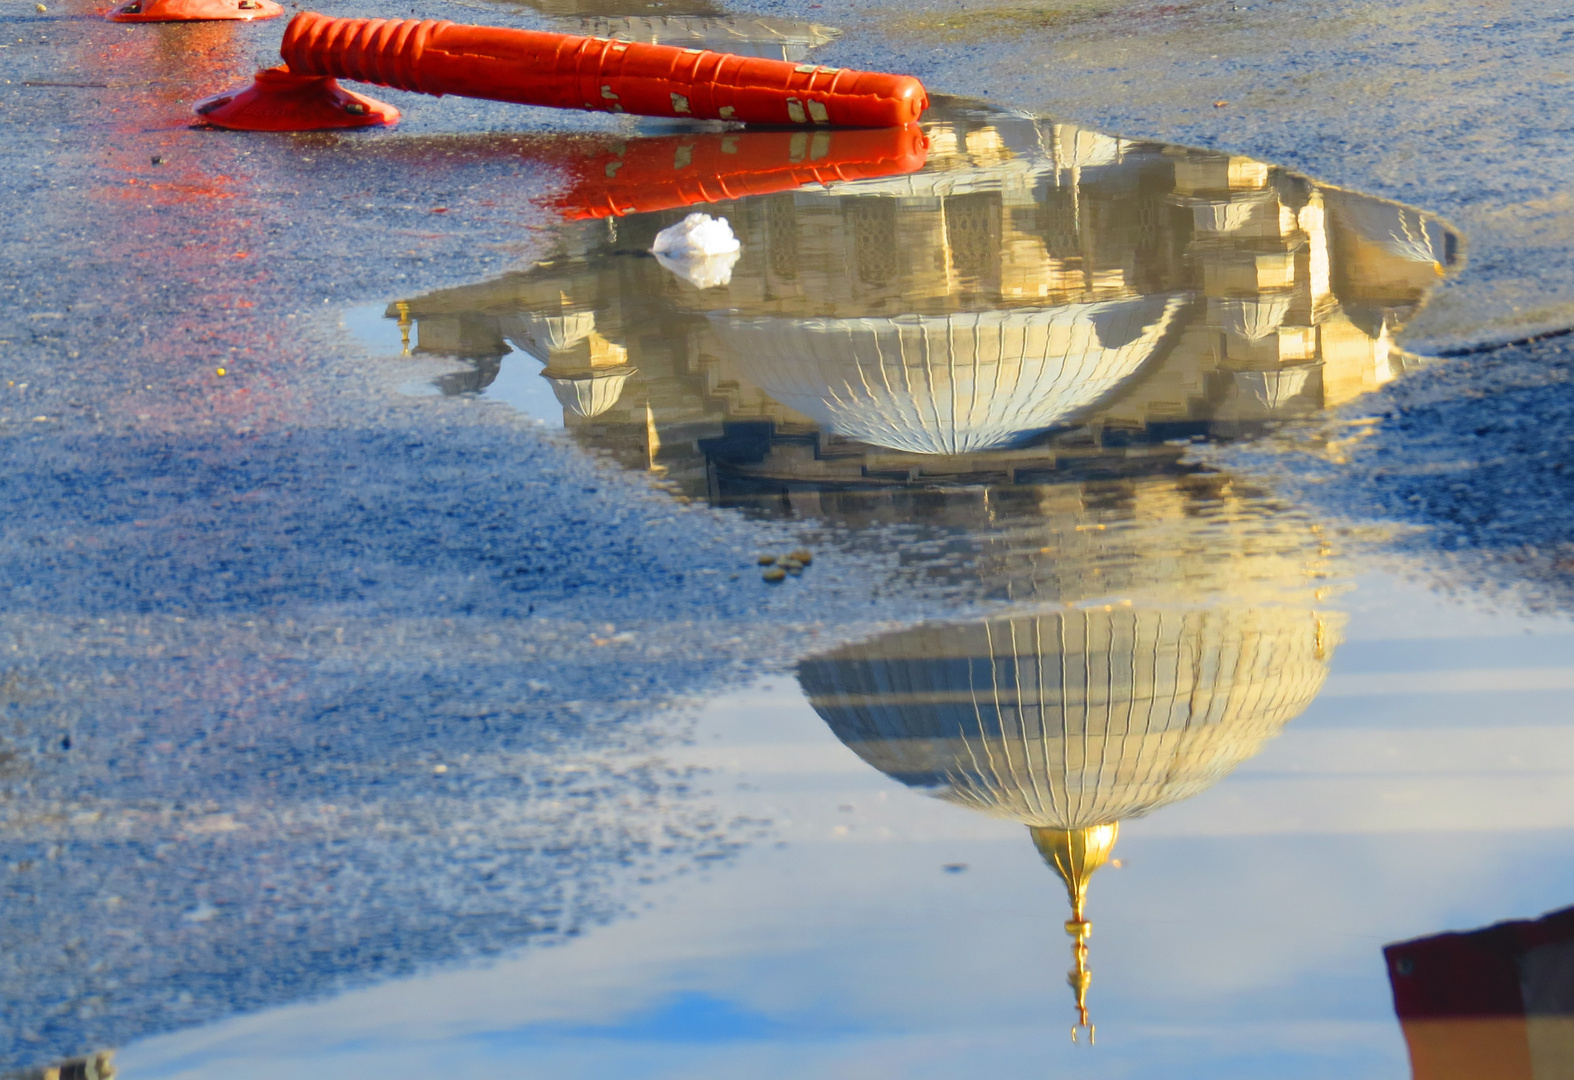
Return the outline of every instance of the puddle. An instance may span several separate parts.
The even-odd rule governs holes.
[[[817,554],[774,587],[800,588],[830,553],[895,556],[888,588],[939,595],[993,614],[905,626],[801,659],[796,686],[768,686],[708,707],[693,751],[740,812],[769,815],[779,842],[569,956],[516,959],[490,975],[435,977],[446,986],[506,986],[517,1003],[485,1022],[446,1012],[422,1038],[394,1036],[370,1015],[439,994],[435,982],[325,1006],[323,1047],[370,1037],[490,1059],[475,1043],[483,1030],[562,1075],[844,1074],[941,1075],[1066,1058],[1046,1040],[1100,1033],[1099,1048],[1066,1066],[1086,1075],[1235,1075],[1245,1062],[1270,1063],[1273,1075],[1394,1075],[1404,1055],[1376,946],[1403,927],[1437,928],[1474,901],[1469,863],[1505,832],[1567,827],[1566,810],[1470,820],[1441,773],[1463,768],[1483,790],[1512,781],[1528,750],[1566,742],[1554,718],[1491,731],[1491,762],[1471,762],[1468,705],[1463,742],[1422,750],[1402,718],[1432,697],[1401,655],[1416,638],[1451,656],[1537,630],[1561,665],[1569,639],[1561,624],[1460,616],[1386,578],[1359,581],[1326,524],[1262,486],[1192,462],[1197,443],[1252,440],[1351,403],[1418,365],[1393,339],[1461,260],[1461,239],[1437,218],[1236,156],[1120,139],[1064,123],[940,101],[916,148],[891,133],[706,132],[580,143],[551,204],[564,220],[537,266],[474,285],[400,297],[383,312],[406,357],[458,361],[426,388],[505,404],[673,496],[793,524]],[[725,220],[742,247],[711,286],[649,255],[655,236],[697,209]],[[1460,679],[1466,697],[1500,685],[1529,702],[1535,688],[1507,654]],[[226,1055],[295,1023],[285,1018],[227,1038]],[[1443,857],[1436,836],[1461,828],[1469,857]],[[1115,926],[1093,946],[1088,919],[1102,906]],[[541,982],[574,988],[561,1011],[541,996]]]
[[[315,627],[246,627],[278,654],[252,672],[214,656],[246,716],[222,747],[158,738],[135,768],[106,765],[100,803],[18,802],[34,850],[10,866],[16,896],[69,897],[73,932],[46,959],[14,949],[12,979],[28,976],[25,1043],[106,1051],[58,1074],[147,1078],[321,1076],[953,1076],[995,1071],[1194,1077],[1402,1076],[1419,1027],[1395,1020],[1384,944],[1566,905],[1574,885],[1560,855],[1574,844],[1566,623],[1468,611],[1372,568],[1314,507],[1197,459],[1199,445],[1243,443],[1318,420],[1420,365],[1394,338],[1462,259],[1462,240],[1438,218],[1236,156],[1125,139],[965,102],[942,100],[920,132],[706,131],[562,139],[520,151],[557,177],[549,246],[534,266],[470,285],[405,294],[342,317],[368,356],[359,373],[408,411],[479,406],[499,425],[520,414],[587,465],[521,481],[576,490],[587,515],[555,572],[583,574],[585,615],[530,638],[502,607],[479,629],[452,630],[438,595],[424,637],[374,612]],[[694,609],[627,627],[590,615],[605,517],[667,508]],[[688,632],[707,593],[758,599],[746,641],[766,675],[722,692],[695,681],[690,719],[666,708],[688,685],[653,673],[703,663],[707,640]],[[736,32],[773,56],[813,47],[822,28],[634,4],[596,32],[702,43]],[[650,254],[656,235],[694,211],[724,219],[742,247],[707,288]],[[719,570],[697,546],[712,509],[768,538],[759,563]],[[310,723],[283,723],[309,668],[347,679]],[[111,879],[50,838],[68,827],[98,846],[138,848]],[[7,687],[19,715],[52,717],[63,692],[42,678]],[[638,721],[636,745],[566,721],[611,703]],[[461,665],[464,688],[397,663],[412,641]],[[454,514],[485,498],[458,469],[432,464]],[[294,764],[248,787],[247,738]],[[155,634],[129,619],[101,631],[108,654]],[[808,646],[794,597],[820,610],[826,645]],[[377,760],[339,757],[328,735],[372,747]],[[197,628],[157,645],[190,655],[205,646]],[[543,706],[561,677],[584,695]]]

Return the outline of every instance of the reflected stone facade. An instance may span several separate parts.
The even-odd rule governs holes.
[[[1392,379],[1405,365],[1391,338],[1458,258],[1458,238],[1437,220],[1393,204],[1326,188],[1246,158],[1115,139],[1067,125],[941,103],[928,127],[929,163],[918,173],[715,204],[744,244],[729,285],[700,291],[639,254],[682,210],[564,225],[555,254],[534,268],[486,283],[416,297],[389,309],[413,330],[417,352],[462,358],[484,373],[517,349],[549,380],[578,380],[558,417],[574,436],[635,468],[655,468],[690,495],[726,502],[790,499],[802,491],[985,479],[1033,483],[1082,466],[1143,472],[1171,464],[1177,437],[1253,432],[1264,423],[1339,405]],[[542,324],[573,323],[573,342],[544,344]],[[672,169],[680,175],[696,150],[676,142]],[[601,367],[621,373],[592,390],[583,384]],[[799,152],[812,161],[820,135],[804,135]]]

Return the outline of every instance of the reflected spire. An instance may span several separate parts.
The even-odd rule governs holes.
[[[1086,996],[1092,977],[1087,965],[1088,948],[1086,941],[1091,932],[1091,923],[1083,922],[1067,922],[1068,931],[1074,935],[1073,952],[1073,968],[1068,973],[1068,983],[1074,990],[1079,1020],[1071,1027],[1071,1040],[1077,1042],[1079,1028],[1087,1030],[1089,1047],[1095,1043],[1096,1029],[1089,1019],[1086,1001]]]
[[[1118,837],[1119,822],[1076,829],[1030,827],[1029,832],[1040,855],[1059,875],[1065,884],[1073,915],[1064,925],[1072,940],[1073,969],[1068,973],[1068,983],[1074,990],[1078,1019],[1071,1029],[1072,1041],[1077,1041],[1079,1028],[1087,1031],[1089,1046],[1094,1043],[1095,1029],[1089,1019],[1086,997],[1091,981],[1091,973],[1087,966],[1088,941],[1092,928],[1085,914],[1086,893],[1093,873],[1108,861]]]
[[[651,406],[647,400],[645,409],[646,413],[646,437],[647,469],[652,473],[663,473],[667,470],[656,461],[662,445],[659,432]]]

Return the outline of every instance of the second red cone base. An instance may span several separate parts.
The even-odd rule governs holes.
[[[119,22],[152,22],[232,20],[253,21],[271,19],[283,14],[282,6],[272,0],[124,0],[111,9],[105,18]]]
[[[399,110],[393,106],[344,89],[332,77],[295,75],[283,66],[259,71],[253,85],[240,91],[218,95],[197,103],[195,111],[203,122],[221,128],[252,131],[305,131],[394,125],[400,119]]]

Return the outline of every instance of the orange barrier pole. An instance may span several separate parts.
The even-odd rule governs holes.
[[[602,218],[661,210],[793,190],[807,185],[902,175],[922,169],[927,157],[927,139],[914,124],[895,128],[832,131],[748,131],[640,139],[625,144],[622,149],[579,157],[568,166],[571,187],[547,203],[568,219]]]
[[[699,119],[735,120],[758,124],[887,127],[916,121],[929,103],[918,79],[667,46],[545,32],[459,25],[444,21],[333,18],[305,11],[290,22],[280,50],[291,75],[351,79],[436,95],[451,94],[531,105]],[[216,126],[246,128],[244,110],[230,107],[245,94],[233,94],[220,106],[215,98],[199,105],[199,113]],[[334,126],[361,126],[370,121],[358,115]]]

